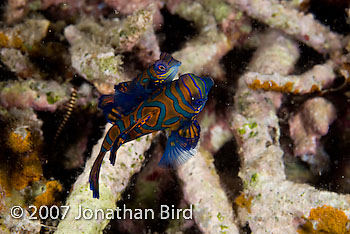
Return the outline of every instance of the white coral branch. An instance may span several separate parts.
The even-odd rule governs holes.
[[[202,148],[200,148],[199,152],[190,160],[178,169],[178,175],[183,183],[183,190],[185,198],[188,203],[193,205],[193,212],[196,223],[203,233],[226,233],[239,234],[238,229],[234,221],[232,206],[229,201],[223,189],[220,184],[220,179],[215,170],[214,160],[211,154]]]
[[[102,209],[106,211],[108,209],[115,209],[117,201],[120,200],[122,192],[125,190],[131,177],[140,171],[144,158],[143,153],[150,147],[152,135],[141,137],[139,141],[133,141],[121,146],[117,153],[116,165],[112,166],[109,161],[109,154],[106,155],[102,164],[100,174],[99,189],[100,187],[100,198],[95,200],[92,196],[92,192],[89,188],[89,175],[92,165],[98,154],[104,138],[101,138],[98,143],[93,148],[91,157],[87,162],[83,173],[77,179],[67,200],[65,205],[69,206],[70,209],[67,215],[59,224],[55,233],[56,234],[79,234],[83,233],[87,234],[91,233],[92,234],[101,233],[108,223],[108,219],[100,217],[87,220],[82,218],[77,220],[74,218],[78,216],[79,205],[80,206],[86,209]],[[112,125],[107,124],[105,134]]]
[[[320,53],[325,53],[338,50],[342,47],[341,39],[342,40],[341,35],[330,31],[330,29],[322,24],[315,20],[312,14],[306,14],[297,10],[286,7],[277,0],[227,0],[227,1],[236,5],[241,10],[245,11],[250,16],[263,22],[273,28],[279,29],[290,35],[294,36],[306,44],[312,47]]]

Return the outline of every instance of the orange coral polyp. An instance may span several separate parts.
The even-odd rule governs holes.
[[[62,190],[62,186],[59,182],[54,180],[55,181],[48,181],[46,184],[46,191],[40,195],[36,196],[33,204],[38,208],[39,208],[44,205],[51,206],[55,204],[56,197],[57,193],[61,192]]]
[[[247,86],[250,86],[248,87],[255,90],[260,89],[262,89],[266,91],[276,91],[280,92],[291,93],[293,90],[293,85],[295,85],[291,82],[286,82],[286,84],[282,86],[279,86],[276,82],[272,81],[264,81],[262,84],[261,81],[258,79],[257,79]]]
[[[33,152],[27,156],[23,156],[18,159],[20,160],[16,169],[11,176],[11,183],[14,187],[15,189],[19,190],[24,188],[30,184],[31,183],[39,180],[42,176],[42,169],[40,161],[37,152]]]
[[[12,35],[8,35],[4,34],[6,33],[0,32],[0,47],[9,48],[14,48],[19,49],[22,51],[26,51],[26,48],[21,38],[17,35],[16,34],[11,36]]]
[[[251,196],[250,196],[247,198],[246,198],[244,193],[241,194],[236,198],[234,202],[240,207],[242,208],[246,208],[249,214],[250,212],[251,214],[251,206],[253,197]]]
[[[288,93],[299,94],[300,92],[298,88],[295,88],[294,90],[294,83],[290,81],[287,82],[283,85],[279,85],[274,81],[271,80],[262,82],[258,79],[255,79],[252,83],[248,84],[248,87],[254,90],[262,89],[266,91],[275,91],[279,92]],[[320,91],[320,88],[316,85],[315,84],[310,88],[309,93],[318,92]]]
[[[7,143],[8,145],[14,152],[19,153],[24,153],[30,151],[32,147],[31,134],[26,128],[25,130],[25,134],[22,134],[18,132],[14,131],[11,132],[8,139]]]
[[[298,229],[298,233],[302,234],[305,233],[323,233],[346,234],[350,234],[350,230],[347,227],[350,222],[346,214],[342,210],[326,205],[322,206],[311,209],[309,217],[307,221],[303,226]],[[311,221],[316,221],[316,229],[312,228]]]
[[[5,33],[0,32],[0,47],[8,47],[9,41],[8,37],[4,34]]]

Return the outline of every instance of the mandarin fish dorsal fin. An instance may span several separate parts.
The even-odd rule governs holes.
[[[99,102],[98,107],[103,110],[103,113],[106,119],[110,123],[115,124],[116,120],[121,118],[124,115],[126,115],[132,111],[142,101],[148,97],[148,94],[144,90],[144,89],[136,85],[131,85],[131,82],[123,82],[115,85],[115,93],[111,95],[103,95],[99,98]]]
[[[176,131],[172,131],[168,139],[164,153],[158,165],[165,168],[175,168],[184,163],[190,158],[196,154],[196,147],[198,143],[200,135],[200,127],[196,119],[191,124],[184,127]]]

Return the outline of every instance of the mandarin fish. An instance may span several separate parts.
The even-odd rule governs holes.
[[[169,129],[171,132],[168,138],[164,153],[159,163],[159,166],[169,168],[175,168],[185,162],[196,153],[196,148],[200,135],[200,127],[196,119],[197,115],[203,108],[207,100],[209,91],[214,83],[212,79],[207,77],[200,77],[193,74],[184,74],[177,80],[167,83],[162,87],[154,91],[149,98],[141,102],[130,114],[123,116],[115,121],[114,125],[110,128],[105,137],[99,153],[92,167],[89,178],[90,188],[93,192],[93,198],[99,198],[99,174],[102,161],[106,152],[110,151],[110,161],[113,166],[115,163],[117,150],[123,144],[138,138],[144,135],[160,130]]]
[[[108,122],[114,124],[116,120],[121,118],[123,115],[127,115],[133,111],[140,103],[148,98],[151,93],[165,84],[172,81],[177,73],[181,62],[173,58],[170,54],[164,52],[160,54],[160,59],[156,61],[144,71],[131,81],[127,82],[122,82],[115,86],[115,93],[112,95],[103,95],[100,97],[98,107],[103,110],[103,112]]]

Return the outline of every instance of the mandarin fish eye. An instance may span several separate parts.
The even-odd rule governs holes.
[[[198,107],[202,105],[203,105],[203,103],[207,100],[205,99],[195,99],[193,96],[192,99],[192,103],[193,105]]]
[[[158,70],[162,71],[166,71],[166,67],[164,65],[160,64],[159,66],[158,64]]]

